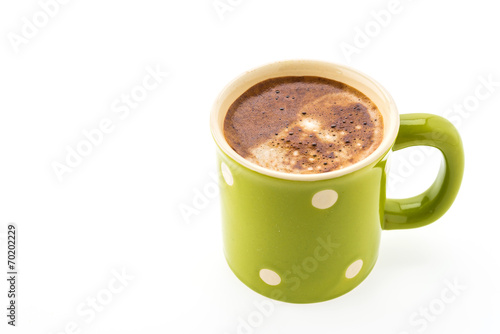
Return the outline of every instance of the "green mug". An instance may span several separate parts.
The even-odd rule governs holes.
[[[307,60],[293,60],[269,64],[244,73],[226,86],[217,99],[212,109],[210,122],[212,135],[217,145],[217,166],[219,177],[224,249],[226,259],[231,269],[240,280],[256,292],[273,299],[295,303],[308,303],[325,301],[343,295],[361,283],[374,267],[377,258],[382,230],[417,228],[432,223],[447,211],[457,195],[463,177],[464,157],[461,139],[455,127],[444,118],[429,114],[398,114],[394,101],[385,89],[371,78],[351,68],[331,63]],[[318,76],[342,82],[359,90],[375,103],[383,116],[384,134],[381,145],[365,159],[343,169],[317,174],[292,174],[274,171],[259,166],[242,158],[228,145],[223,132],[223,121],[230,105],[251,86],[270,78],[284,76]],[[431,186],[420,195],[404,199],[386,199],[387,159],[391,152],[417,145],[431,146],[440,150],[444,158],[438,176]]]

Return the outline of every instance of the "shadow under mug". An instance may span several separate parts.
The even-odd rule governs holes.
[[[429,114],[399,114],[392,98],[382,86],[364,74],[351,68],[327,62],[307,60],[292,60],[268,64],[242,74],[225,87],[212,107],[210,123],[212,135],[217,145],[217,158],[221,199],[224,251],[228,264],[237,277],[254,291],[273,299],[296,303],[320,302],[337,297],[353,289],[363,281],[374,267],[378,254],[381,230],[414,228],[426,225],[438,219],[449,209],[457,194],[463,177],[464,157],[461,139],[455,127],[444,118]],[[317,76],[342,82],[359,90],[375,103],[384,118],[384,137],[379,147],[365,159],[343,169],[317,174],[292,174],[273,171],[259,166],[239,156],[226,142],[223,132],[223,121],[230,105],[251,86],[270,78],[284,76]],[[390,152],[417,145],[433,146],[443,153],[443,162],[435,182],[420,195],[404,199],[386,199],[386,182]]]

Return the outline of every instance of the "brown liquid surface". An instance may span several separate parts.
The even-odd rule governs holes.
[[[339,82],[322,78],[305,76],[307,77],[283,77],[270,79],[259,83],[249,89],[230,106],[224,121],[224,135],[230,146],[242,157],[265,168],[286,173],[303,174],[323,173],[344,168],[364,159],[380,145],[383,137],[383,120],[380,112],[372,101],[362,93],[351,87]]]

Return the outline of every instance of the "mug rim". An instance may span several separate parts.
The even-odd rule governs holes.
[[[272,177],[281,179],[299,181],[316,181],[337,178],[351,173],[370,165],[389,152],[396,138],[399,128],[399,114],[393,99],[386,89],[371,77],[351,67],[331,62],[305,59],[286,60],[267,63],[242,73],[229,82],[221,91],[213,104],[210,116],[210,126],[212,135],[218,147],[228,156],[238,163],[258,173]],[[254,75],[271,69],[271,74],[265,76],[249,86],[231,100],[229,106],[250,87],[267,79],[292,75],[280,74],[279,70],[285,68],[295,68],[307,72],[307,67],[317,67],[326,68],[332,71],[337,71],[340,75],[344,75],[346,79],[355,80],[358,85],[350,83],[348,85],[360,91],[373,101],[381,113],[384,121],[384,133],[382,141],[375,151],[365,158],[344,168],[322,173],[306,174],[300,174],[275,171],[250,162],[237,153],[226,141],[223,131],[223,120],[228,110],[222,110],[221,105],[228,100],[227,96],[245,81],[250,75]],[[382,106],[376,103],[366,92],[359,88],[362,79],[364,85],[369,84],[381,100],[385,102],[385,115],[382,111]],[[327,76],[315,75],[309,75],[344,82]],[[222,122],[219,121],[223,113]],[[309,74],[301,74],[306,76]]]

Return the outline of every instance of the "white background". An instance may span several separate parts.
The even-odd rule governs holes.
[[[3,1],[0,6],[0,220],[1,236],[0,333],[9,333],[343,333],[499,333],[499,215],[498,140],[500,96],[500,55],[498,11],[491,0],[459,1],[401,0],[397,11],[381,27],[372,14],[390,8],[389,1],[307,1],[221,0],[232,9],[219,15],[211,1],[122,1],[73,0],[61,5],[45,23],[39,2],[33,0]],[[214,195],[215,149],[208,127],[209,110],[218,92],[232,78],[246,70],[275,60],[309,58],[351,65],[375,78],[391,92],[401,113],[424,112],[444,115],[455,123],[462,134],[466,155],[466,168],[462,188],[451,210],[439,221],[422,229],[384,232],[379,260],[371,275],[355,290],[337,299],[318,304],[300,305],[272,301],[272,311],[262,315],[256,306],[270,301],[246,287],[232,274],[223,258],[218,197]],[[388,189],[391,196],[409,196],[426,188],[436,173],[440,157],[415,150],[394,155],[391,178],[399,181]],[[8,221],[19,225],[19,269],[18,328],[6,326],[5,232]],[[60,182],[51,164],[65,163],[68,147],[75,149],[85,139],[83,132],[97,128],[103,119],[111,119],[114,127],[71,172],[65,173]],[[121,96],[139,88],[149,68],[170,73],[122,120],[112,107]],[[441,293],[454,281],[463,287],[451,303],[440,304]],[[23,18],[34,21],[41,26],[18,45],[12,42],[29,31]],[[431,306],[437,313],[416,324],[409,319],[425,319],[418,313]],[[487,97],[480,78],[496,81]],[[369,40],[361,43],[358,31],[371,28]],[[359,48],[350,56],[341,50],[346,43]],[[123,270],[128,278],[124,285],[112,277]],[[186,219],[180,208],[200,208]],[[91,299],[96,298],[99,311],[91,311]],[[478,88],[485,98],[473,97]],[[413,165],[401,167],[411,159]]]

